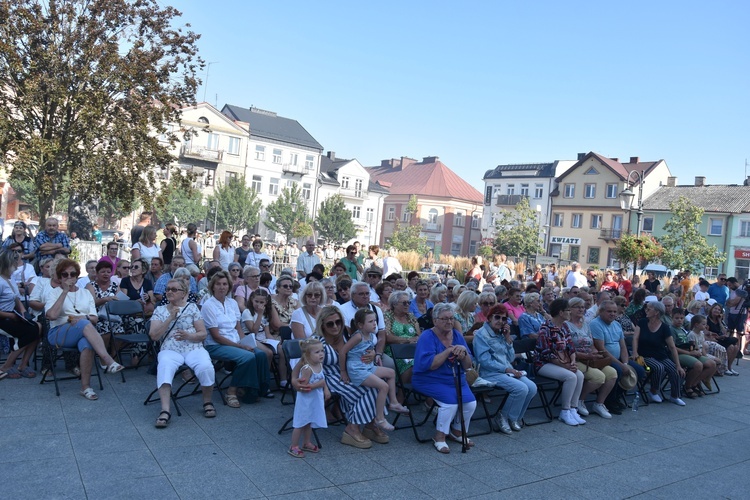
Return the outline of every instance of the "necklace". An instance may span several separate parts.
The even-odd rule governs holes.
[[[75,292],[71,292],[74,294],[71,297],[70,290],[67,296],[66,294],[66,299],[70,298],[72,303],[72,307],[75,312],[76,313],[80,314],[80,312],[77,308],[77,298]]]

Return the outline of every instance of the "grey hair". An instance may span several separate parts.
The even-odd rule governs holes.
[[[450,303],[439,303],[434,305],[432,315],[434,321],[443,313],[449,310],[452,316],[455,314],[455,308],[454,304]]]
[[[199,274],[200,272],[199,268],[194,264],[188,264],[185,268],[188,270],[191,275],[191,276]]]
[[[391,309],[394,308],[397,303],[403,300],[409,300],[409,293],[405,291],[393,291],[389,298],[388,303]]]
[[[430,295],[430,301],[434,303],[438,303],[439,294],[444,291],[447,292],[447,287],[441,283],[437,283],[431,288]]]
[[[353,283],[351,287],[351,293],[354,294],[356,289],[361,288],[365,288],[369,291],[370,290],[370,286],[366,283],[361,281],[356,281],[358,282]]]
[[[447,287],[453,289],[451,288],[457,285],[460,285],[460,282],[456,279],[452,278],[448,280],[447,279],[446,285]]]
[[[665,307],[662,303],[657,301],[653,301],[648,303],[648,307],[652,308],[659,312],[659,314],[663,316],[666,312],[666,308]]]
[[[540,296],[538,293],[535,292],[526,294],[523,300],[524,305],[527,307],[534,301],[536,300],[540,300]]]
[[[568,299],[569,306],[570,308],[581,305],[585,306],[585,302],[582,298],[578,297],[573,297],[575,298]]]
[[[172,275],[173,278],[178,279],[184,279],[189,281],[191,277],[191,275],[190,271],[186,268],[177,268]]]
[[[250,274],[253,271],[257,271],[259,275],[261,270],[257,267],[249,265],[248,265],[244,267],[243,272],[242,271],[243,278],[248,278]]]

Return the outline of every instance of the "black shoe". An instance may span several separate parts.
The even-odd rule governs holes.
[[[736,355],[736,358],[739,359],[743,359],[743,355],[742,351],[738,351]]]
[[[610,413],[616,415],[622,415],[622,412],[620,408],[618,403],[615,407],[615,405],[611,405],[605,404],[605,405]]]

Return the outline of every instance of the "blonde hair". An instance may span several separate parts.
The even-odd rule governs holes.
[[[300,348],[301,352],[301,360],[304,365],[310,364],[310,360],[308,356],[311,351],[315,348],[322,346],[322,342],[318,339],[313,337],[310,337],[299,341]]]

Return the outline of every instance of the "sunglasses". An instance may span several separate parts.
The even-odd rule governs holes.
[[[342,322],[339,318],[338,320],[330,321],[325,322],[324,325],[328,328],[336,327],[340,327],[342,324]]]
[[[375,273],[369,273],[367,276],[367,277],[372,278],[376,277],[380,277],[380,275]]]
[[[277,288],[287,289],[291,289],[293,288],[292,285],[281,285]]]
[[[493,315],[492,318],[494,320],[505,320],[506,316],[500,315]]]
[[[139,270],[142,268],[139,266],[131,266],[130,269],[133,270]]]
[[[234,268],[229,271],[231,272],[240,272],[240,269],[236,268]]]
[[[410,304],[410,302],[408,301],[403,301],[399,303],[400,305],[405,306],[409,306]]]
[[[490,306],[495,305],[495,302],[481,302],[480,305],[485,306]]]
[[[260,277],[259,273],[258,275],[250,275],[247,277],[252,278],[258,278]]]
[[[166,292],[184,292],[185,290],[181,288],[170,287],[166,287]]]
[[[318,292],[313,292],[315,293],[310,293],[306,295],[309,297],[316,298],[320,298],[321,296],[322,295]]]
[[[271,265],[269,264],[261,264],[260,267],[267,268],[267,267],[271,267]]]
[[[75,278],[79,276],[79,273],[75,272],[67,273],[69,272],[61,272],[60,274],[61,278],[65,279],[70,277]]]

